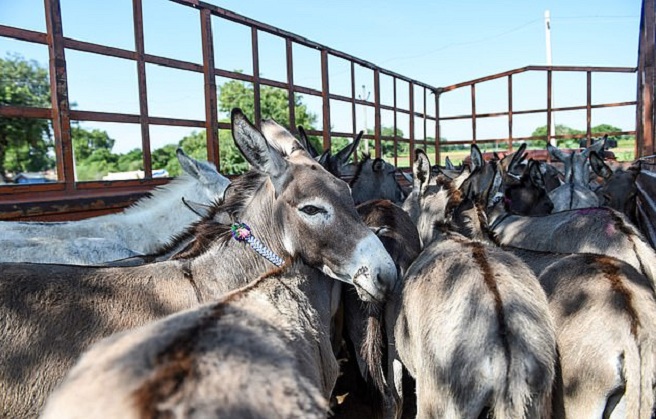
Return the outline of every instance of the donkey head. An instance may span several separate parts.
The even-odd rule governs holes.
[[[499,190],[501,186],[502,178],[498,168],[498,161],[486,162],[478,146],[472,143],[470,157],[470,169],[471,173],[460,188],[468,199],[488,205],[490,201]]]
[[[588,158],[591,152],[600,152],[604,145],[602,140],[593,144],[580,152],[573,151],[567,152],[561,150],[547,142],[547,150],[551,157],[562,162],[564,166],[564,182],[581,186],[587,187],[589,180],[589,176],[590,170],[588,162]]]
[[[404,202],[403,207],[417,227],[420,238],[424,247],[433,240],[440,231],[448,226],[451,220],[451,213],[462,200],[462,194],[456,186],[456,181],[442,175],[434,176],[431,172],[431,166],[428,158],[424,151],[416,148],[413,169],[413,187],[411,192]]]
[[[516,181],[504,186],[504,201],[505,209],[511,213],[515,214],[531,216],[546,215],[552,212],[554,206],[545,188],[544,179],[538,162],[534,160],[530,160],[524,172]]]
[[[230,184],[230,180],[217,171],[216,167],[212,163],[195,160],[184,153],[184,151],[179,147],[176,151],[176,155],[183,171],[196,180],[203,190],[207,198],[207,202],[212,202],[216,200],[222,200],[227,189]]]
[[[590,152],[590,162],[592,170],[599,176],[603,178],[604,182],[597,192],[602,205],[607,206],[622,212],[629,216],[631,220],[635,222],[636,216],[636,198],[638,191],[636,183],[637,176],[640,172],[640,165],[635,165],[630,167],[626,170],[618,169],[614,172],[603,160],[601,156],[595,152]]]
[[[352,173],[347,173],[348,162],[351,156],[358,147],[359,144],[364,133],[364,131],[360,131],[352,143],[347,145],[339,151],[333,156],[330,149],[325,150],[319,158],[319,162],[324,168],[337,177],[341,177],[345,175],[349,175]]]
[[[350,183],[353,197],[356,205],[373,199],[388,199],[396,203],[400,203],[404,200],[406,195],[396,178],[396,167],[380,158],[371,159],[369,155],[365,155],[358,165],[354,176]]]
[[[262,121],[262,133],[252,125],[238,108],[232,111],[232,132],[235,143],[251,166],[266,179],[256,195],[263,195],[258,202],[259,211],[271,214],[271,218],[259,220],[264,229],[270,229],[268,245],[285,256],[300,259],[331,277],[354,285],[361,299],[368,301],[381,301],[395,285],[397,276],[393,261],[377,237],[364,224],[357,213],[347,184],[329,173],[316,162],[287,130],[272,121]]]

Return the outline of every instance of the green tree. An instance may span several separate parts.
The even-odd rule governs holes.
[[[221,112],[229,113],[234,107],[239,107],[250,120],[254,121],[254,91],[252,85],[241,81],[233,80],[222,85],[220,89],[218,107]],[[290,129],[289,112],[288,91],[270,86],[261,86],[260,93],[260,104],[262,118],[269,118]],[[219,130],[220,163],[222,172],[233,174],[243,173],[249,167],[235,146],[230,133],[224,130]],[[301,95],[294,95],[295,117],[296,124],[312,130],[317,120],[317,116],[308,110],[307,105],[303,104]],[[309,137],[317,147],[317,151],[321,149],[317,138]],[[199,134],[205,140],[205,132]]]
[[[220,88],[219,99],[219,111],[229,113],[234,107],[239,107],[250,120],[254,120],[254,90],[252,84],[235,80],[224,83]],[[269,118],[274,120],[285,127],[290,128],[288,111],[289,107],[288,98],[288,91],[270,86],[261,86],[260,91],[260,105],[262,118]],[[301,125],[307,129],[313,129],[317,119],[316,115],[308,111],[307,106],[303,104],[301,95],[294,95],[295,119],[296,125]]]
[[[110,138],[107,132],[97,129],[87,130],[76,125],[71,127],[71,135],[74,148],[74,154],[76,161],[80,162],[88,159],[95,150],[104,149],[111,151],[115,143],[114,139]]]
[[[2,117],[0,121],[0,175],[5,182],[9,180],[8,174],[26,171],[40,171],[50,169],[56,165],[52,152],[54,146],[49,121],[30,118],[8,118]],[[7,55],[6,59],[0,59],[0,106],[50,107],[49,74],[47,70],[39,66],[36,61],[28,61],[18,55]]]

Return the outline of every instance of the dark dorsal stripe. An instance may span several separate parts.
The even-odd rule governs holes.
[[[470,249],[473,257],[474,261],[481,271],[485,284],[492,294],[498,323],[500,337],[506,358],[507,366],[507,374],[509,374],[511,361],[511,351],[508,337],[509,333],[505,316],[502,299],[494,273],[488,259],[484,244],[479,242],[473,241],[455,240],[465,247]]]
[[[282,268],[276,268],[264,274],[244,287],[227,294],[219,301],[212,306],[208,313],[190,327],[180,332],[175,339],[159,351],[155,358],[152,375],[137,389],[132,394],[139,417],[151,419],[169,417],[166,413],[158,410],[158,406],[172,397],[180,390],[186,380],[195,373],[195,359],[193,353],[194,349],[206,330],[214,325],[225,313],[228,305],[246,296],[251,291],[255,289],[268,278],[281,274],[287,267],[292,265],[292,261],[288,260]]]
[[[589,255],[590,259],[586,262],[590,263],[594,263],[595,259],[599,268],[611,285],[612,290],[623,299],[627,314],[629,315],[631,323],[631,333],[637,340],[637,331],[640,324],[639,316],[633,302],[633,294],[630,289],[626,286],[620,275],[620,269],[614,259],[606,256],[601,256],[594,258],[593,255]]]

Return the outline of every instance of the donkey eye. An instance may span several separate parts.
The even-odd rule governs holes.
[[[312,205],[307,205],[300,208],[300,212],[301,211],[308,215],[315,215],[321,213],[325,213],[326,211],[325,210]]]

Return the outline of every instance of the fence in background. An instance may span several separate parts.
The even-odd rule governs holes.
[[[260,91],[264,85],[287,91],[291,130],[296,131],[294,97],[299,94],[320,98],[322,129],[307,132],[322,137],[324,148],[329,148],[334,137],[355,138],[360,106],[374,111],[373,132],[364,137],[374,142],[373,155],[381,157],[383,143],[393,144],[394,154],[389,159],[398,166],[411,165],[415,147],[434,150],[434,160],[440,162],[441,146],[463,144],[501,144],[511,150],[514,142],[567,138],[551,132],[551,119],[559,112],[584,109],[587,114],[586,134],[577,137],[591,138],[591,111],[596,108],[634,106],[638,115],[654,115],[650,100],[638,95],[638,101],[592,104],[592,73],[635,73],[637,68],[558,67],[530,66],[450,86],[439,88],[381,68],[373,64],[291,33],[197,0],[170,0],[180,6],[197,10],[202,44],[202,64],[149,54],[144,45],[144,34],[142,0],[132,0],[135,49],[123,49],[64,37],[60,0],[45,0],[46,33],[15,27],[0,25],[0,36],[48,46],[51,87],[51,108],[0,106],[0,118],[33,118],[50,120],[54,131],[57,183],[0,186],[0,219],[74,219],[116,211],[130,204],[150,189],[168,181],[153,177],[150,147],[150,125],[158,125],[200,128],[206,131],[208,159],[218,165],[220,161],[219,130],[230,130],[229,123],[219,121],[216,77],[252,83],[254,91],[255,124],[259,125],[262,117]],[[139,124],[143,157],[144,179],[82,182],[76,181],[74,155],[71,133],[71,120]],[[139,112],[134,114],[70,109],[66,53],[69,49],[129,60],[136,63],[139,105]],[[163,117],[150,114],[148,105],[146,63],[203,75],[205,119],[199,120]],[[212,19],[222,19],[245,26],[250,32],[252,75],[218,68],[221,57],[215,55]],[[587,78],[587,100],[584,105],[555,108],[552,102],[552,76],[555,72],[586,72]],[[547,72],[544,106],[537,109],[513,109],[513,93],[513,76],[527,72]],[[258,39],[263,33],[280,38],[285,46],[286,82],[261,77]],[[294,52],[296,47],[310,48],[320,53],[321,89],[309,88],[295,81]],[[477,85],[507,77],[508,108],[491,113],[479,113],[476,109]],[[546,113],[547,136],[515,137],[513,131],[513,116],[532,113]],[[471,113],[463,115],[440,116],[441,98],[458,89],[470,89]],[[653,71],[653,59],[643,57],[649,54],[653,57],[653,45],[643,33],[654,25],[646,17],[653,16],[655,0],[645,0],[643,6],[643,26],[641,34],[639,67]],[[334,59],[344,60],[350,66],[350,94],[344,95],[331,92],[329,63]],[[471,119],[472,138],[456,141],[440,142],[441,122]],[[508,135],[501,138],[483,138],[476,121],[499,116],[507,117]],[[653,140],[650,123],[641,124],[642,118],[637,118],[638,130],[607,133],[613,135],[638,135],[636,156],[645,154]],[[346,132],[332,130],[331,107],[337,104],[350,106],[352,129]],[[372,73],[373,94],[371,101],[356,94],[356,69],[364,68]],[[382,128],[382,113],[391,115],[392,135],[384,135]],[[381,85],[388,90],[391,84],[391,103],[381,103]],[[408,144],[409,158],[399,161],[398,144]],[[649,93],[649,77],[640,77],[638,91]],[[402,136],[398,135],[398,121],[401,117],[408,122]]]

